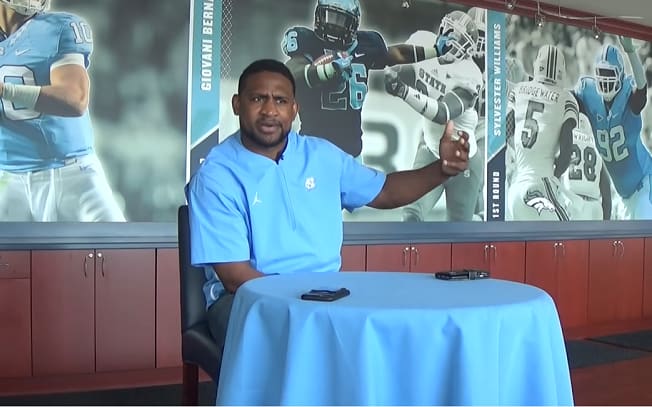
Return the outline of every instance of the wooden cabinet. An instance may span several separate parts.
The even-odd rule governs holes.
[[[644,258],[643,295],[643,314],[644,318],[652,318],[652,238],[645,238],[644,243]]]
[[[156,368],[182,366],[181,345],[180,294],[180,283],[178,249],[158,249],[156,255]]]
[[[33,372],[34,376],[62,373],[92,373],[95,368],[94,340],[95,336],[94,290],[95,284],[94,260],[88,258],[88,250],[68,250],[64,251],[32,251],[32,316]]]
[[[451,244],[447,243],[434,243],[432,244],[385,245],[367,245],[367,271],[396,271],[409,272],[432,273],[439,271],[451,270]]]
[[[525,282],[543,289],[553,298],[556,304],[560,318],[563,327],[572,327],[583,326],[587,324],[589,256],[589,242],[585,240],[572,240],[568,241],[534,241],[526,243],[526,253]]]
[[[132,369],[146,369],[155,367],[155,267],[154,250],[146,249],[124,250],[72,250],[32,251],[32,294],[33,372],[35,376],[40,375],[86,373]]]
[[[495,242],[491,243],[456,243],[452,244],[452,250],[451,265],[452,269],[474,268],[487,270],[491,272],[491,277],[501,279],[519,282],[525,282],[525,242]]]
[[[624,321],[642,318],[643,300],[644,239],[633,238],[616,240],[599,239],[590,241],[589,258],[588,318],[590,323]]]
[[[95,289],[96,293],[95,310],[96,325],[95,332],[95,355],[97,372],[155,368],[155,250],[142,250],[99,250],[95,252]]]
[[[0,378],[21,377],[27,377],[31,375],[31,332],[30,309],[30,251],[0,251]]]
[[[342,260],[341,271],[366,271],[366,245],[346,245],[342,246],[341,253]]]

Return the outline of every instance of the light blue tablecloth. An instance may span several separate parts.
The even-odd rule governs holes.
[[[569,369],[559,320],[553,301],[543,290],[527,285],[494,279],[467,281],[441,281],[428,274],[406,273],[356,273],[344,272],[268,276],[250,281],[240,287],[236,295],[226,341],[216,405],[569,405],[573,403]],[[300,294],[311,289],[348,287],[351,295],[331,303],[300,300]]]

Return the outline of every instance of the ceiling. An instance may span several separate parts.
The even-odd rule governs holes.
[[[541,4],[546,3],[558,7],[566,8],[585,12],[606,17],[618,18],[620,16],[639,16],[643,18],[629,19],[625,21],[630,21],[636,24],[649,26],[652,27],[652,9],[650,0],[611,0],[607,1],[601,0],[541,0]]]

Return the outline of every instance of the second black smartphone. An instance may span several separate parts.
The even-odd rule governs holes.
[[[323,301],[330,302],[349,295],[350,291],[345,288],[341,288],[337,290],[315,289],[311,290],[301,295],[301,299],[305,300],[318,301]]]
[[[487,278],[490,276],[488,271],[483,270],[464,269],[460,270],[455,270],[440,272],[436,272],[434,276],[438,279],[449,280],[471,280]]]

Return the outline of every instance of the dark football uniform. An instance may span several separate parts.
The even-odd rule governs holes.
[[[310,88],[306,83],[304,77],[297,78],[297,100],[300,106],[299,116],[301,121],[300,133],[325,138],[353,156],[360,155],[362,148],[361,110],[368,90],[368,70],[373,69],[382,69],[389,64],[387,46],[381,35],[374,31],[357,31],[357,40],[349,50],[344,51],[328,49],[329,44],[316,36],[313,30],[305,27],[292,27],[286,31],[282,46],[284,53],[291,58],[302,57],[306,59],[306,63],[310,63],[325,54],[335,54],[339,56],[351,56],[352,74],[348,80],[339,79]]]

